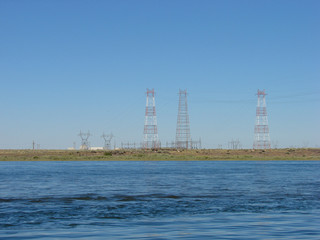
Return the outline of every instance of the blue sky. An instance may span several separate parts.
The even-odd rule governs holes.
[[[238,138],[245,148],[252,148],[257,89],[266,89],[271,141],[282,147],[320,146],[319,108],[320,102],[320,30],[320,1],[284,1],[228,0],[224,1],[152,0],[127,1],[69,0],[0,0],[0,80],[1,84],[0,105],[0,148],[30,148],[33,139],[43,148],[68,148],[75,142],[80,146],[79,130],[92,132],[91,146],[103,146],[102,132],[115,134],[116,143],[143,140],[144,113],[147,88],[155,88],[159,135],[161,142],[174,141],[177,115],[179,89],[187,89],[192,139],[201,138],[205,148],[215,148],[222,144],[225,148],[230,140]]]

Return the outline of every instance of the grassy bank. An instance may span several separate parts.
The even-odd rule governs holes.
[[[163,149],[155,150],[123,150],[101,151],[60,150],[0,150],[0,161],[83,161],[87,160],[104,161],[122,161],[135,160],[146,161],[148,160],[153,161],[180,160],[320,160],[320,148],[309,148],[305,149],[301,148],[295,149],[289,149],[254,150],[245,149],[237,150],[213,149],[189,150]]]

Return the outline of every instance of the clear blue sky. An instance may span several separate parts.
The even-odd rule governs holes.
[[[118,145],[121,141],[142,141],[143,133],[146,88],[154,88],[156,92],[156,107],[158,119],[159,138],[164,143],[175,139],[179,88],[188,90],[191,133],[193,139],[201,138],[205,148],[215,148],[221,143],[225,148],[231,139],[239,139],[245,148],[252,148],[257,89],[266,89],[271,140],[278,143],[280,147],[297,146],[320,147],[320,29],[320,1],[280,0],[273,1],[205,0],[195,1],[161,0],[114,1],[92,0],[0,0],[0,80],[1,84],[0,105],[0,148],[30,148],[33,139],[44,148],[68,148],[75,142],[80,146],[79,130],[89,131],[94,135],[89,139],[92,146],[103,146],[102,132],[113,132]]]

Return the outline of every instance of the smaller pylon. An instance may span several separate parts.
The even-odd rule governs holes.
[[[80,150],[88,150],[89,148],[89,142],[88,140],[91,135],[89,131],[86,133],[84,133],[80,131],[79,135],[81,139],[81,143]]]
[[[114,135],[111,133],[112,134],[107,134],[103,133],[101,137],[103,138],[105,142],[104,147],[105,150],[111,150],[111,141]]]

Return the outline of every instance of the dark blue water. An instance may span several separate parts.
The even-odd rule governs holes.
[[[245,161],[233,162],[228,161],[176,162],[88,162],[0,162],[0,238],[7,239],[177,239],[320,239],[320,162],[305,162],[285,161],[277,162]]]

